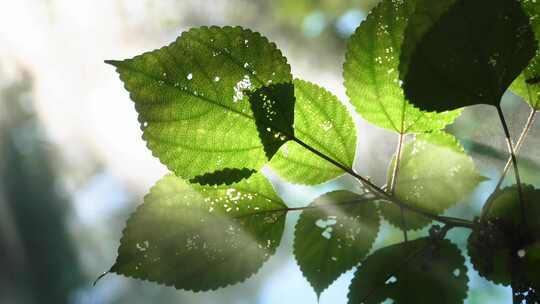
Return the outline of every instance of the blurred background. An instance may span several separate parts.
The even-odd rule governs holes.
[[[342,84],[342,66],[346,41],[377,1],[373,0],[285,0],[265,1],[243,0],[185,0],[181,1],[119,0],[76,1],[72,0],[20,0],[0,2],[0,303],[75,303],[79,304],[110,303],[316,303],[316,296],[302,275],[291,254],[293,228],[298,214],[289,215],[285,236],[277,253],[257,274],[245,283],[217,291],[197,294],[113,275],[106,276],[94,288],[91,283],[113,264],[125,220],[141,201],[145,193],[167,171],[145,148],[133,105],[112,67],[102,63],[106,59],[122,59],[171,43],[183,30],[200,25],[241,25],[259,31],[276,43],[288,58],[295,76],[321,84],[348,104]],[[467,201],[447,213],[473,219],[493,188],[506,158],[503,135],[494,107],[476,106],[469,109],[447,130],[458,137],[484,175],[492,179],[481,184]],[[381,184],[385,182],[387,164],[395,148],[398,136],[367,124],[355,115],[359,128],[356,170]],[[346,177],[312,188],[287,185],[270,171],[264,170],[290,207],[306,205],[319,195],[332,189],[354,187],[353,181]],[[511,303],[510,289],[488,283],[471,270],[468,303]],[[540,187],[539,127],[536,123],[520,154],[524,181]],[[525,103],[509,93],[505,96],[504,105],[514,135],[519,134],[529,111]],[[352,275],[350,270],[321,295],[320,303],[346,303],[346,295]],[[401,240],[401,233],[387,225],[376,242],[376,248]],[[466,243],[467,231],[456,229],[449,235],[462,249]]]

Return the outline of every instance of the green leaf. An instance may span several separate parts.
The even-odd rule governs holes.
[[[540,110],[540,53],[537,49],[536,55],[525,69],[520,75],[512,84],[510,88],[513,92],[525,100],[536,110]],[[536,1],[530,0],[521,0],[522,5],[529,18],[530,22],[535,34],[536,39],[540,42],[540,6]]]
[[[239,169],[235,169],[225,168],[225,169],[202,175],[194,177],[189,181],[192,183],[197,183],[203,185],[216,185],[225,184],[229,185],[240,181],[251,176],[253,174],[257,171],[245,168]]]
[[[521,224],[521,209],[516,185],[496,192],[490,197],[482,213],[481,227],[473,231],[468,240],[468,249],[472,264],[481,276],[498,284],[510,285],[512,281],[512,273],[525,274],[526,283],[534,284],[540,287],[540,277],[537,272],[540,267],[540,227],[540,213],[540,190],[530,185],[523,184],[522,189],[526,205],[527,227],[523,228]],[[519,250],[523,250],[524,256],[519,256]]]
[[[464,199],[475,189],[479,182],[483,180],[476,169],[472,160],[464,151],[462,147],[452,135],[442,132],[418,135],[413,141],[404,145],[394,194],[397,198],[406,203],[423,209],[434,214],[440,214]],[[394,226],[401,227],[401,216],[400,207],[383,201],[380,205],[381,214]],[[416,230],[424,227],[432,221],[412,212],[404,210],[405,222],[408,229]],[[395,161],[395,155],[388,169],[388,182],[391,178]]]
[[[110,271],[127,276],[173,286],[178,289],[197,291],[212,290],[242,281],[254,274],[275,251],[280,242],[285,222],[286,206],[275,193],[270,183],[260,174],[255,174],[250,178],[230,186],[204,186],[186,183],[181,179],[172,175],[166,176],[156,184],[145,198],[144,202],[129,219],[121,240],[117,259]]]
[[[443,303],[447,304],[460,303],[466,298],[468,289],[467,284],[468,280],[465,260],[456,246],[447,240],[437,242],[428,238],[423,238],[412,241],[386,247],[375,252],[364,261],[358,269],[349,289],[349,304],[361,303],[366,304],[381,303],[388,299],[392,300],[392,303],[407,303],[424,304]]]
[[[408,65],[419,41],[421,41],[422,37],[430,30],[432,26],[460,0],[443,0],[439,1],[419,0],[414,0],[411,5],[412,7],[408,22],[404,31],[404,35],[401,54],[400,55],[399,71],[402,78],[408,71]]]
[[[431,10],[418,10],[410,19],[430,20],[430,26],[423,36],[409,35],[412,31],[407,30],[404,45],[412,49],[410,59],[402,65],[401,75],[404,82],[405,94],[413,104],[424,110],[433,111],[445,111],[477,104],[487,104],[498,106],[505,91],[526,66],[535,54],[537,45],[527,17],[517,0],[445,0],[454,4],[438,18],[424,15]],[[409,24],[414,27],[415,22]]]
[[[379,231],[380,221],[377,210],[372,199],[347,191],[336,191],[324,195],[315,200],[308,208],[314,208],[303,211],[296,226],[294,246],[295,257],[303,273],[315,290],[318,296],[343,273],[355,266],[367,255]]]
[[[270,160],[283,144],[294,136],[294,129],[293,129],[295,102],[294,91],[294,87],[292,83],[284,83],[280,84],[273,84],[262,87],[253,92],[247,92],[257,127],[267,158]]]
[[[292,78],[286,59],[276,47],[260,34],[238,27],[200,27],[184,32],[175,42],[163,48],[122,61],[106,61],[115,66],[136,107],[143,132],[143,136],[154,155],[179,177],[189,178],[228,168],[245,168],[257,170],[262,167],[283,140],[272,140],[277,132],[268,133],[267,129],[289,131],[293,123],[294,99],[290,85]],[[249,102],[246,92],[257,91],[272,100],[264,105],[258,103],[261,99]],[[261,117],[271,113],[276,125]],[[258,128],[266,131],[259,135]]]
[[[356,127],[347,109],[334,95],[322,88],[312,83],[300,80],[294,80],[294,87],[296,100],[294,132],[297,138],[347,167],[352,167],[355,158],[356,140]],[[282,146],[280,150],[271,161],[270,165],[280,176],[289,181],[301,184],[318,184],[339,176],[345,172],[309,151],[296,142],[290,141]]]
[[[384,0],[373,9],[367,18],[350,38],[347,48],[344,70],[345,85],[347,94],[359,114],[369,122],[381,127],[400,133],[418,133],[441,129],[452,122],[461,112],[455,111],[437,114],[421,111],[410,104],[404,95],[399,76],[399,62],[403,37],[410,16],[414,11],[415,1]]]
[[[540,291],[540,273],[539,269],[540,265],[540,242],[538,241],[523,248],[523,262],[524,268],[523,266],[523,271],[530,286],[534,288],[538,291]]]
[[[531,107],[537,111],[540,111],[540,83],[528,84],[527,80],[531,79],[532,80],[538,79],[540,76],[540,57],[535,57],[528,67],[525,70],[512,84],[510,88],[512,92],[525,100]],[[539,75],[534,77],[531,75]]]

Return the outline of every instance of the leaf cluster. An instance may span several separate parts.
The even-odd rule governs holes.
[[[386,185],[377,185],[353,169],[356,152],[357,127],[344,103],[321,86],[293,77],[288,61],[276,45],[260,34],[240,27],[204,27],[189,29],[168,46],[123,61],[106,61],[116,68],[137,110],[144,140],[154,155],[172,172],[157,182],[127,222],[118,251],[118,257],[110,272],[193,291],[207,291],[241,282],[257,272],[279,246],[288,212],[302,212],[295,228],[294,255],[301,270],[318,296],[343,273],[353,268],[357,269],[349,291],[349,303],[380,303],[390,299],[397,303],[462,303],[467,296],[467,270],[462,252],[444,236],[455,227],[471,229],[467,252],[477,272],[494,282],[513,286],[515,299],[537,304],[536,289],[540,287],[540,228],[534,219],[539,217],[540,190],[520,183],[513,142],[506,133],[518,183],[504,190],[496,189],[475,221],[442,215],[449,208],[464,202],[484,179],[455,137],[443,130],[461,114],[461,108],[485,103],[498,109],[504,131],[508,131],[500,106],[502,95],[509,89],[529,103],[534,114],[539,109],[540,91],[538,39],[540,34],[540,5],[533,0],[383,0],[369,14],[349,40],[343,70],[346,93],[355,111],[365,120],[400,136],[395,155],[388,162]],[[289,208],[260,170],[266,165],[288,182],[311,185],[323,183],[347,173],[362,185],[362,192],[343,190],[326,193],[304,207]],[[372,250],[382,225],[381,218],[404,231],[404,242]],[[444,226],[433,225],[428,236],[409,241],[407,231],[426,228],[435,220]]]

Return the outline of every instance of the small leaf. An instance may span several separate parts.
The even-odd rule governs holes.
[[[355,266],[367,255],[379,231],[380,221],[377,210],[372,199],[347,191],[336,191],[323,195],[308,206],[314,208],[303,211],[297,224],[295,232],[294,251],[295,257],[303,273],[315,290],[318,296],[343,273]]]
[[[230,186],[203,186],[195,184],[191,185],[172,175],[166,176],[153,187],[144,202],[130,218],[123,233],[117,259],[110,271],[127,276],[173,286],[178,289],[197,291],[211,290],[240,282],[254,274],[275,251],[280,242],[284,227],[286,207],[275,193],[270,183],[260,174],[255,174],[251,178]]]
[[[512,273],[525,275],[526,284],[533,284],[540,288],[540,278],[538,274],[540,267],[540,262],[537,258],[540,254],[540,223],[538,219],[540,215],[540,191],[532,186],[523,184],[522,189],[526,204],[527,226],[525,230],[521,224],[521,210],[516,185],[496,192],[490,197],[482,213],[482,220],[480,228],[473,231],[468,240],[468,249],[472,264],[481,276],[497,284],[510,285],[512,281]]]
[[[421,111],[410,104],[404,95],[399,76],[399,63],[403,36],[410,16],[414,11],[414,1],[383,0],[375,7],[349,40],[344,67],[344,75],[346,91],[348,96],[358,112],[364,119],[378,126],[400,133],[418,133],[441,129],[452,122],[461,112],[455,111],[437,114]]]
[[[355,156],[356,142],[356,127],[347,109],[334,95],[322,88],[312,83],[300,80],[294,80],[294,86],[296,101],[294,130],[296,137],[335,160],[348,167],[352,167]],[[289,181],[301,184],[318,184],[339,176],[345,172],[330,163],[309,151],[294,141],[290,141],[282,146],[280,150],[271,161],[270,165],[280,176]]]
[[[447,240],[437,242],[428,238],[424,238],[383,248],[370,255],[359,267],[350,286],[348,298],[350,304],[363,303],[363,304],[382,303],[389,299],[395,303],[407,303],[424,304],[443,303],[447,304],[460,303],[466,298],[468,289],[467,284],[468,280],[465,260],[456,246]]]
[[[519,2],[515,0],[440,0],[436,4],[451,1],[447,11],[437,16],[426,15],[431,10],[417,10],[411,19],[418,19],[422,22],[429,22],[430,26],[423,36],[409,35],[415,30],[407,30],[404,43],[406,49],[412,49],[410,59],[402,64],[400,73],[404,82],[405,94],[413,104],[424,110],[440,112],[477,104],[499,105],[502,95],[514,80],[528,64],[535,54],[537,46],[529,21]],[[416,5],[420,6],[433,0],[421,0]],[[411,27],[419,22],[410,22]]]
[[[163,48],[122,61],[106,61],[115,66],[136,107],[143,132],[143,136],[154,155],[178,176],[187,179],[227,168],[245,168],[258,170],[266,163],[281,141],[268,143],[267,128],[289,130],[293,123],[294,99],[291,88],[286,85],[291,83],[292,77],[286,59],[276,47],[260,34],[238,27],[200,27],[184,32],[175,42]],[[250,103],[245,93],[258,90],[271,97],[272,102],[267,103],[268,108],[261,112],[257,104]],[[260,117],[271,112],[275,125]],[[267,133],[259,134],[258,129],[264,129]]]
[[[526,101],[536,110],[540,110],[540,53],[537,49],[536,55],[530,62],[529,64],[516,80],[512,83],[511,90]],[[529,18],[530,22],[535,34],[536,40],[540,42],[540,6],[536,1],[528,0],[521,0],[522,5]]]
[[[440,214],[464,199],[470,194],[483,179],[477,171],[471,158],[467,155],[454,137],[448,133],[439,132],[427,134],[417,135],[415,139],[404,146],[395,189],[395,196],[405,203],[421,208],[434,214]],[[396,205],[385,202],[380,205],[381,214],[391,223],[397,227],[401,227],[401,211]],[[431,222],[424,217],[404,209],[406,228],[416,230],[424,227]],[[391,178],[395,160],[395,155],[388,169],[388,182]]]
[[[225,184],[229,185],[240,181],[253,175],[256,171],[245,168],[239,169],[235,169],[225,168],[225,169],[202,175],[194,177],[189,181],[192,183],[197,183],[203,185],[216,185]]]

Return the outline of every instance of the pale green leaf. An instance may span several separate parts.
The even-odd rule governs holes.
[[[375,125],[400,133],[418,133],[441,129],[452,122],[461,112],[455,111],[437,114],[421,111],[410,104],[404,95],[399,75],[399,68],[401,48],[404,33],[410,16],[414,10],[415,1],[383,0],[375,7],[349,40],[344,67],[344,75],[346,91],[351,102],[362,117]]]
[[[520,75],[512,84],[510,88],[513,92],[525,100],[536,110],[540,110],[540,51],[537,50],[536,55],[525,69]],[[535,0],[521,0],[522,5],[526,13],[528,14],[531,25],[535,34],[536,39],[540,42],[540,4]]]
[[[297,138],[347,167],[352,167],[355,156],[356,142],[356,127],[347,109],[334,95],[322,88],[312,83],[300,80],[294,80],[294,86],[296,102],[294,116],[295,114],[294,132]],[[343,171],[325,160],[314,154],[296,142],[290,141],[282,146],[280,150],[271,160],[270,165],[279,175],[289,181],[300,184],[318,184],[342,175]]]
[[[302,212],[295,231],[294,251],[295,257],[304,275],[312,285],[318,295],[334,282],[340,275],[358,264],[368,253],[379,231],[380,219],[372,198],[346,191],[336,191],[324,195],[316,199],[308,208],[312,208]]]
[[[286,59],[276,47],[260,34],[238,27],[200,27],[184,32],[175,42],[165,47],[122,61],[107,61],[115,66],[136,107],[143,132],[143,136],[154,155],[179,177],[188,178],[229,168],[260,169],[287,138],[275,136],[278,132],[290,130],[293,123],[294,96],[290,85],[292,78]],[[249,100],[245,93],[256,91],[269,95],[271,101],[263,105]],[[277,125],[269,125],[267,120],[260,117],[271,113]],[[279,89],[277,93],[273,92],[276,84]],[[260,134],[257,127],[266,131]],[[285,91],[281,85],[289,86]],[[271,128],[273,132],[267,132],[267,128]],[[275,100],[276,95],[282,99]],[[290,96],[283,97],[288,92]]]
[[[110,271],[130,277],[151,281],[181,289],[196,291],[210,290],[222,287],[242,281],[253,275],[275,251],[280,242],[284,227],[286,207],[274,191],[271,185],[259,172],[248,179],[229,186],[204,186],[186,183],[181,179],[172,175],[166,176],[156,184],[145,198],[144,202],[129,219],[121,240],[117,259]]]
[[[447,240],[436,241],[429,238],[424,238],[386,247],[377,251],[370,256],[360,265],[350,286],[348,296],[350,304],[379,304],[389,300],[393,303],[406,304],[430,304],[437,303],[446,304],[463,303],[467,295],[468,285],[467,269],[464,264],[465,260],[456,246]]]
[[[466,154],[461,146],[452,135],[441,132],[417,135],[414,140],[404,145],[396,182],[395,196],[403,202],[430,212],[434,214],[441,214],[447,209],[457,204],[469,195],[483,179],[479,174],[471,158]],[[383,202],[380,206],[381,213],[388,221],[397,227],[401,227],[401,209],[394,204]],[[429,224],[431,220],[412,212],[404,210],[405,222],[408,229],[419,229]],[[388,169],[388,180],[391,180],[395,161],[395,155]]]

